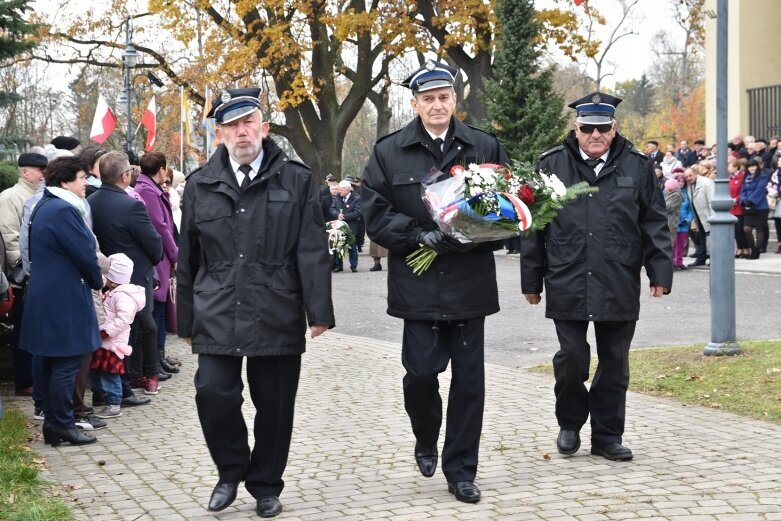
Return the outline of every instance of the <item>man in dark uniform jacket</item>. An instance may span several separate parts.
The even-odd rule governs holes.
[[[345,222],[348,226],[355,237],[356,241],[348,250],[348,255],[351,272],[357,272],[359,239],[359,234],[363,232],[363,213],[360,195],[353,191],[353,185],[347,180],[343,180],[338,183],[338,195],[334,197],[330,211],[330,215],[331,219],[337,219]],[[335,262],[334,272],[339,272],[343,271],[343,260],[336,255]]]
[[[554,320],[560,347],[553,360],[555,378],[556,414],[560,429],[557,445],[560,454],[574,454],[580,447],[580,429],[591,415],[591,453],[613,460],[630,460],[633,452],[622,444],[625,419],[625,398],[629,380],[628,354],[639,312],[641,266],[645,266],[653,298],[669,293],[672,282],[672,257],[664,201],[656,187],[653,169],[647,158],[617,132],[613,116],[620,99],[597,92],[569,105],[578,113],[573,127],[563,144],[541,155],[538,169],[557,175],[567,187],[584,180],[600,191],[567,204],[545,229],[522,239],[521,284],[527,301],[532,304],[540,303],[544,283],[547,296],[546,316]],[[599,363],[589,391],[584,384],[589,375],[590,348],[586,336],[590,321],[594,323]]]
[[[212,494],[208,507],[209,511],[222,511],[235,500],[239,483],[244,480],[246,488],[257,501],[257,513],[262,517],[276,517],[283,509],[278,497],[284,486],[282,477],[287,461],[292,431],[294,406],[308,323],[312,339],[334,326],[329,259],[320,206],[320,189],[308,167],[289,159],[267,135],[269,129],[260,112],[259,88],[225,90],[208,114],[217,121],[217,135],[223,142],[208,163],[190,175],[184,191],[177,282],[178,335],[186,339],[198,357],[198,369],[195,377],[196,403],[205,439],[219,473],[219,481]],[[242,367],[245,356],[251,397],[257,411],[254,426],[254,449],[249,447],[247,427],[242,414]]]
[[[430,61],[403,82],[413,91],[412,107],[419,116],[404,128],[379,140],[364,172],[361,193],[369,238],[389,250],[388,314],[404,319],[402,362],[407,372],[403,381],[405,405],[416,440],[414,453],[420,472],[427,477],[434,475],[438,456],[437,445],[442,418],[442,404],[437,376],[452,362],[452,377],[442,465],[449,489],[461,502],[478,502],[481,494],[474,482],[477,469],[484,400],[484,317],[499,311],[495,266],[493,252],[500,244],[463,245],[439,230],[429,215],[421,198],[421,179],[437,168],[448,176],[451,166],[485,162],[507,164],[508,158],[496,138],[484,131],[467,126],[454,117],[456,97],[453,87],[457,70],[441,63]],[[430,268],[420,275],[415,275],[404,258],[422,245],[431,247],[438,254]]]

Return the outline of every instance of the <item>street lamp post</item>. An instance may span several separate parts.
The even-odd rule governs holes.
[[[717,135],[717,174],[715,195],[711,203],[715,213],[708,219],[711,226],[710,296],[711,302],[711,341],[704,349],[704,355],[735,355],[741,351],[736,339],[735,284],[733,236],[736,218],[728,212],[734,203],[729,194],[729,183],[727,169],[727,115],[728,11],[728,0],[718,0],[716,17],[717,31],[716,101]]]
[[[137,65],[139,55],[132,42],[132,32],[130,18],[128,17],[125,22],[126,28],[126,38],[125,47],[121,53],[123,65],[124,84],[123,89],[123,94],[120,98],[125,104],[127,120],[126,125],[125,148],[125,152],[129,155],[133,148],[132,143],[134,139],[132,125],[132,94],[131,69]]]

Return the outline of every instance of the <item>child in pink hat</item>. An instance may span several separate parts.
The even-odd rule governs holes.
[[[113,418],[121,415],[122,389],[120,375],[125,373],[123,359],[133,351],[128,343],[131,325],[137,312],[145,307],[145,288],[130,283],[133,266],[132,260],[124,254],[118,253],[108,257],[110,264],[104,288],[103,305],[105,316],[104,322],[99,326],[103,345],[94,354],[91,367],[94,371],[91,374],[93,389],[101,389],[105,396],[105,407],[95,415],[101,418]]]

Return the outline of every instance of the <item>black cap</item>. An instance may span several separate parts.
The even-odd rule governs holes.
[[[41,154],[35,153],[21,153],[16,164],[20,167],[33,167],[46,168],[48,163],[47,157]]]
[[[336,179],[334,175],[332,174],[328,174],[325,179],[327,181],[335,181]]]
[[[214,102],[206,118],[214,118],[217,124],[225,124],[247,115],[260,108],[260,97],[262,90],[261,88],[244,88],[240,89],[227,89],[221,93],[219,100]]]
[[[438,88],[449,87],[453,87],[459,70],[443,63],[429,60],[425,64],[402,82],[401,85],[412,90],[413,93],[417,93]]]
[[[58,149],[72,151],[80,145],[80,141],[74,137],[62,136],[58,136],[51,140],[51,144]]]
[[[611,123],[615,113],[616,108],[622,101],[622,99],[606,94],[597,91],[569,104],[568,107],[575,109],[577,117],[577,122],[583,124],[594,124],[594,125]]]

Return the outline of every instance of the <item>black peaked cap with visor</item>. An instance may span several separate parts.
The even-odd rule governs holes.
[[[214,118],[217,124],[227,124],[251,113],[256,109],[260,109],[260,96],[263,89],[255,87],[256,88],[228,89],[224,90],[216,101],[212,105],[207,115],[207,118]]]
[[[571,103],[567,106],[576,110],[576,120],[577,124],[596,125],[611,124],[617,107],[622,102],[621,98],[602,93],[597,91]]]
[[[415,94],[434,89],[454,86],[459,70],[443,63],[429,60],[427,62],[402,82],[401,85],[410,89]]]

